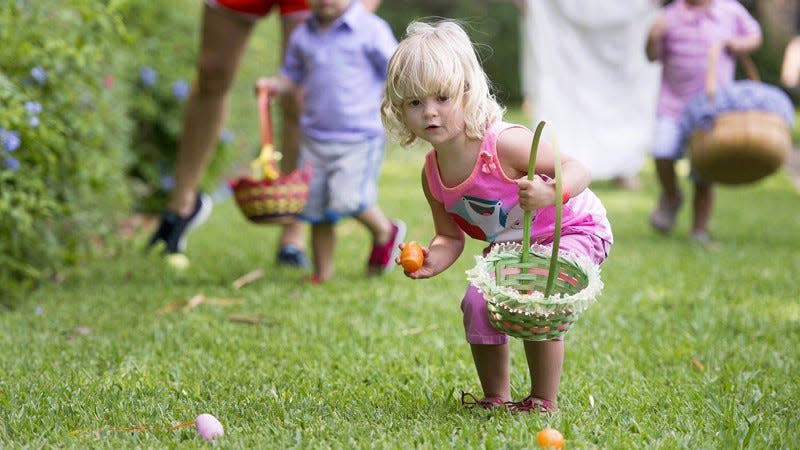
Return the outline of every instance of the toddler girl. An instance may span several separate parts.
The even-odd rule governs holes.
[[[422,173],[422,188],[430,207],[435,229],[433,238],[424,250],[424,266],[407,276],[415,280],[436,276],[453,264],[463,251],[466,235],[490,243],[522,241],[522,211],[536,212],[532,224],[532,243],[545,244],[552,243],[554,228],[554,149],[546,142],[541,143],[536,164],[536,177],[526,180],[533,132],[523,126],[503,122],[503,110],[490,91],[490,84],[465,31],[455,22],[443,21],[435,24],[415,22],[408,26],[406,35],[390,61],[381,113],[385,128],[405,146],[420,138],[434,147],[427,155]],[[468,405],[468,399],[485,408],[506,405],[512,410],[550,412],[557,410],[557,394],[562,371],[564,344],[562,340],[526,341],[524,345],[531,379],[530,394],[518,402],[511,402],[508,336],[494,329],[488,321],[485,299],[475,286],[470,285],[461,303],[466,334],[483,391],[483,397],[479,400],[465,393],[461,401]],[[588,188],[591,178],[587,169],[573,158],[563,154],[561,162],[565,200],[560,250],[581,254],[600,264],[607,256],[612,243],[612,234],[603,204]]]

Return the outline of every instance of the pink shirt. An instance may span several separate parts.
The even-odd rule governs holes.
[[[444,204],[445,209],[464,232],[473,238],[489,242],[521,241],[523,234],[523,211],[519,205],[519,190],[515,181],[506,176],[500,165],[496,147],[497,138],[505,129],[522,126],[499,121],[488,129],[472,172],[465,181],[456,186],[445,186],[440,175],[435,151],[431,150],[426,156],[425,175],[433,197]],[[610,243],[614,242],[604,206],[591,190],[587,189],[571,199],[563,206],[562,223],[562,234],[579,233],[591,233]],[[532,242],[547,241],[553,237],[555,220],[555,208],[551,206],[538,210],[533,218],[531,228]]]
[[[709,50],[716,44],[721,43],[731,38],[761,34],[760,25],[737,0],[713,0],[705,7],[695,7],[688,4],[683,0],[676,0],[662,9],[668,26],[662,42],[662,71],[661,86],[657,106],[657,115],[679,118],[686,104],[691,98],[705,90],[705,79],[707,71]],[[716,66],[717,87],[733,82],[735,75],[735,61],[729,53],[722,51]]]

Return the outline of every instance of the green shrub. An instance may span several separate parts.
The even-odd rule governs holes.
[[[7,305],[25,289],[63,265],[76,262],[92,252],[92,244],[109,232],[114,218],[128,209],[129,195],[124,175],[130,124],[126,117],[125,104],[117,100],[125,95],[124,85],[115,82],[114,69],[121,66],[117,50],[124,34],[114,3],[89,0],[73,1],[54,7],[52,2],[20,1],[5,2],[0,11],[0,42],[4,43],[0,56],[0,131],[3,137],[0,165],[0,236],[0,300]]]
[[[134,207],[151,211],[164,209],[172,180],[185,100],[194,71],[197,48],[197,24],[203,4],[192,0],[169,2],[145,2],[134,0],[76,0],[53,2],[18,0],[0,5],[0,102],[0,226],[0,303],[10,305],[27,289],[66,266],[96,255],[98,249],[113,248],[117,221]],[[234,158],[231,132],[224,132],[201,188],[212,190]]]

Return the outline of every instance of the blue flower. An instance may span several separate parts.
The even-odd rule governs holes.
[[[173,189],[176,183],[174,177],[169,175],[164,175],[163,177],[162,175],[160,182],[161,182],[161,186],[163,189],[168,191]]]
[[[19,132],[15,131],[0,129],[0,142],[7,152],[12,152],[18,149],[21,143]]]
[[[179,80],[174,82],[172,86],[173,94],[176,98],[180,100],[184,100],[188,95],[189,91],[189,87],[188,83],[184,80]]]
[[[29,101],[24,103],[24,107],[26,111],[29,115],[36,115],[40,113],[41,113],[42,109],[41,104],[37,102]]]
[[[31,117],[30,117],[28,122],[29,126],[34,127],[34,128],[39,126],[40,122],[38,116],[33,116]]]
[[[13,157],[7,156],[5,160],[6,167],[11,171],[15,171],[19,169],[20,165],[19,161]]]
[[[157,79],[157,72],[151,67],[147,66],[140,70],[140,78],[142,82],[145,86],[152,86],[156,83]]]
[[[47,73],[42,67],[38,66],[32,69],[30,73],[33,78],[38,84],[43,85],[46,83],[47,77]]]

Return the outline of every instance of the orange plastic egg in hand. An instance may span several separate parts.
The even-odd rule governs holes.
[[[564,445],[564,439],[562,434],[558,430],[551,428],[545,428],[537,433],[536,437],[539,445],[545,449],[563,449]]]
[[[415,241],[410,241],[403,246],[400,257],[400,262],[403,268],[406,273],[414,273],[422,267],[424,260],[424,255],[422,247]]]

